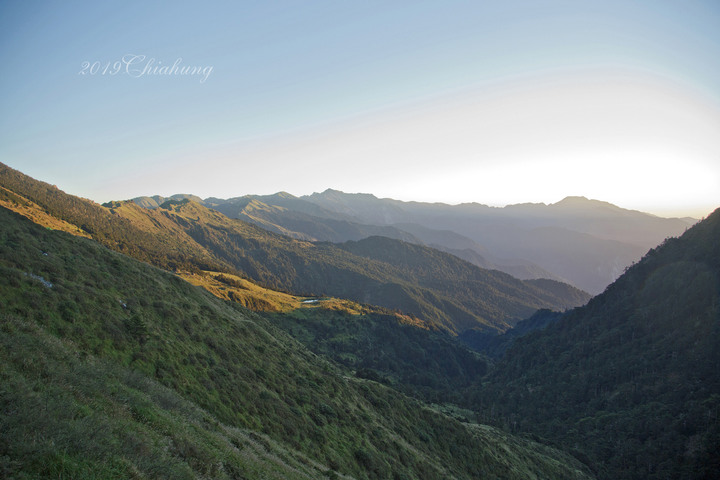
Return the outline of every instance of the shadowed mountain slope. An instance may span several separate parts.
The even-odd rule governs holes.
[[[514,431],[530,431],[566,447],[581,450],[604,478],[650,479],[717,478],[720,466],[720,209],[716,211],[679,238],[668,239],[631,267],[602,294],[594,298],[585,306],[567,313],[543,330],[518,339],[485,383],[483,394],[488,410]]]
[[[383,236],[432,247],[452,254],[483,268],[500,270],[522,279],[548,278],[561,279],[526,260],[516,259],[506,260],[495,258],[482,246],[469,238],[449,230],[437,230],[417,224],[376,225],[358,221],[354,216],[329,210],[304,199],[283,192],[273,195],[250,195],[226,200],[214,198],[209,198],[199,203],[224,213],[228,217],[240,219],[256,224],[268,230],[304,240],[340,243],[352,240],[359,240],[372,236]],[[145,196],[132,200],[139,205],[148,208],[156,208]]]

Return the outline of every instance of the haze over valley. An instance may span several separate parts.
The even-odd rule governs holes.
[[[525,204],[494,208],[478,204],[449,205],[381,199],[369,194],[347,194],[333,189],[303,197],[295,197],[286,193],[263,196],[249,195],[224,200],[212,197],[203,200],[198,197],[183,195],[168,197],[137,197],[134,202],[146,208],[155,208],[167,200],[190,198],[233,218],[243,219],[275,232],[310,241],[329,241],[338,243],[378,235],[429,246],[451,253],[481,267],[500,270],[522,279],[548,278],[567,282],[592,294],[600,293],[632,263],[667,237],[679,235],[697,220],[689,218],[670,219],[623,209],[608,203],[579,197],[569,197],[555,204]]]

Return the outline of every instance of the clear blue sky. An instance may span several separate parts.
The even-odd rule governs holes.
[[[720,205],[720,2],[715,0],[559,1],[445,1],[72,2],[4,1],[0,7],[0,161],[72,193],[100,202],[142,195],[184,193],[224,197],[285,191],[300,195],[331,188],[403,199],[454,203],[474,201],[494,205],[524,202],[555,202],[567,195],[581,195],[663,215],[705,215]],[[196,66],[197,75],[166,73],[175,64],[175,73]]]

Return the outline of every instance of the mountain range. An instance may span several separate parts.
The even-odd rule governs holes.
[[[452,254],[483,268],[500,270],[522,279],[548,278],[569,283],[582,290],[595,294],[602,292],[628,266],[667,237],[679,235],[697,221],[690,218],[663,218],[636,211],[627,210],[608,203],[579,197],[569,197],[555,204],[521,204],[498,208],[477,204],[452,205],[380,199],[370,194],[347,194],[333,189],[303,197],[295,197],[285,192],[263,196],[251,195],[224,200],[216,198],[203,199],[187,195],[178,195],[168,198],[177,200],[188,198],[231,217],[254,223],[268,230],[308,241],[327,241],[339,243],[378,235],[436,248]],[[167,199],[158,196],[135,198],[135,202],[147,208],[156,208]]]
[[[160,207],[153,209],[142,208],[130,201],[109,203],[103,206],[71,196],[6,167],[0,170],[0,186],[4,187],[9,204],[34,204],[36,211],[47,211],[111,248],[167,269],[222,271],[239,275],[267,287],[303,295],[329,295],[397,310],[412,315],[455,334],[472,328],[501,332],[540,308],[565,309],[585,303],[590,298],[586,293],[561,282],[549,280],[520,280],[502,272],[483,269],[452,255],[431,248],[384,237],[372,237],[342,244],[303,241],[268,231],[248,222],[230,218],[189,198],[165,201]]]
[[[573,287],[552,279],[520,280],[500,271],[486,269],[428,245],[429,238],[475,239],[444,227],[490,207],[413,204],[325,191],[335,209],[285,194],[275,196],[286,207],[251,198],[255,211],[275,211],[279,220],[296,201],[315,218],[322,207],[350,229],[365,225],[388,229],[332,242],[279,234],[219,212],[223,201],[182,196],[96,205],[0,164],[0,298],[2,302],[0,364],[0,470],[5,477],[140,478],[526,478],[676,479],[717,478],[720,458],[720,209],[693,226],[686,218],[681,237],[662,238],[592,299]],[[580,254],[597,240],[626,245],[658,238],[666,220],[577,197],[556,204],[515,206],[492,211],[520,218],[499,223],[537,235],[571,231],[567,238],[591,243],[571,250],[570,239],[555,248]],[[360,213],[387,220],[373,224],[347,220],[353,208]],[[397,217],[415,209],[415,222],[396,222]],[[594,221],[586,219],[588,204],[595,207]],[[432,227],[417,220],[437,215]],[[400,240],[380,233],[408,235]],[[465,233],[481,228],[468,223]],[[632,225],[646,221],[647,231]]]

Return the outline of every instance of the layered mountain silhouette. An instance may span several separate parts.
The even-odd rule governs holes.
[[[600,293],[628,266],[667,237],[681,234],[696,221],[689,218],[669,219],[620,208],[611,204],[581,197],[569,197],[555,204],[523,204],[497,208],[476,204],[449,205],[381,199],[369,194],[347,194],[333,189],[307,196],[297,198],[284,192],[265,196],[253,195],[228,199],[210,198],[199,202],[230,217],[246,220],[270,230],[304,240],[342,242],[378,235],[432,247],[455,255],[481,267],[500,270],[522,279],[547,278],[566,282],[594,294]],[[146,197],[134,199],[140,205],[153,208],[153,203]]]
[[[520,273],[523,265],[535,265],[592,293],[598,293],[620,273],[622,269],[665,238],[683,232],[692,221],[688,219],[663,219],[639,212],[627,211],[603,202],[591,201],[580,197],[570,198],[553,205],[515,205],[503,208],[494,208],[476,204],[468,204],[455,206],[381,200],[365,195],[351,196],[332,191],[307,197],[328,208],[332,205],[361,219],[399,223],[419,224],[428,228],[449,230],[462,235],[483,246],[484,250],[478,253],[490,258],[502,269],[509,264],[515,266],[511,273]],[[533,275],[546,276],[541,272]]]
[[[464,236],[483,246],[485,255],[502,269],[505,264],[515,262],[516,268],[509,273],[519,273],[517,267],[529,262],[578,287],[593,294],[599,293],[621,273],[624,267],[637,260],[649,249],[668,237],[680,234],[695,221],[691,219],[666,219],[635,211],[626,210],[607,203],[579,197],[569,197],[555,204],[523,204],[497,208],[476,204],[447,205],[379,199],[371,195],[349,195],[337,191],[329,190],[303,198],[328,209],[345,213],[360,221],[388,225],[411,223],[438,230],[449,230]]]

